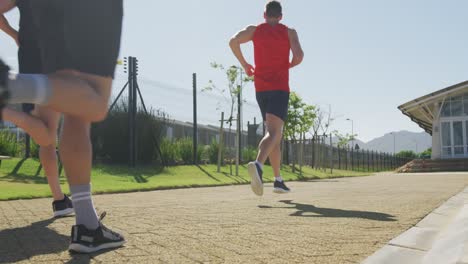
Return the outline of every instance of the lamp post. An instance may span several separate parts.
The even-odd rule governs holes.
[[[352,119],[348,118],[347,117],[346,121],[350,121],[352,126],[352,136],[351,134],[352,138],[352,147],[354,150],[355,145],[354,144],[354,121]]]
[[[416,140],[411,140],[415,143],[416,149],[416,154],[418,154],[418,144]]]

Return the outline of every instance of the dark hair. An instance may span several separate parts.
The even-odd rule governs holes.
[[[282,7],[280,2],[278,1],[272,0],[274,1],[269,1],[266,5],[266,13],[267,17],[277,18],[281,16],[282,16]]]

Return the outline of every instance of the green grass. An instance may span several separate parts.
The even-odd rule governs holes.
[[[141,191],[164,189],[243,184],[249,183],[246,166],[240,166],[239,176],[230,176],[228,165],[223,167],[220,174],[216,172],[216,165],[186,166],[181,166],[162,168],[147,166],[130,169],[125,166],[95,165],[92,172],[92,184],[94,193],[111,193]],[[3,160],[0,169],[0,200],[26,199],[46,197],[50,197],[51,195],[43,169],[38,173],[39,162],[31,159],[23,161],[19,159]],[[292,173],[291,168],[284,168],[282,175],[284,179],[289,181],[294,180],[322,179],[329,178],[357,176],[366,176],[372,174],[365,172],[356,172],[336,170],[333,173],[315,170],[308,167],[303,167],[303,177],[296,173]],[[265,181],[273,180],[271,167],[265,166]],[[60,179],[65,192],[69,192],[66,180],[62,175]]]

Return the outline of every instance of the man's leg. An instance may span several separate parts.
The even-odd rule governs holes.
[[[125,238],[119,234],[110,230],[100,223],[93,202],[91,194],[91,183],[90,183],[92,163],[92,149],[90,137],[90,122],[79,117],[66,115],[64,121],[60,144],[61,159],[69,182],[72,199],[76,217],[76,225],[72,227],[72,239],[69,249],[76,252],[83,253],[91,253],[99,250],[119,247],[125,243]],[[80,77],[91,83],[99,83],[102,78],[80,73]],[[105,107],[107,107],[107,101],[110,95],[110,89],[103,88],[102,94],[106,94]]]
[[[8,121],[13,123],[24,130],[32,137],[37,144],[42,145],[50,145],[51,143],[49,133],[47,126],[40,118],[32,116],[26,113],[13,110],[12,109],[4,108],[2,112],[2,116],[3,120]]]
[[[40,160],[45,172],[48,182],[50,188],[53,195],[55,201],[63,200],[65,198],[60,186],[58,171],[57,159],[56,150],[56,144],[57,132],[60,114],[53,111],[47,108],[39,106],[36,107],[33,113],[35,115],[42,120],[47,127],[48,131],[48,140],[49,144],[40,144],[39,154]],[[36,131],[32,131],[33,134]]]
[[[81,78],[82,74],[72,70],[63,70],[56,73],[48,75],[38,74],[20,74],[13,76],[7,81],[7,87],[10,93],[9,103],[31,103],[48,106],[55,111],[79,117],[90,122],[100,121],[104,119],[107,113],[107,100],[110,94],[112,82],[112,77],[102,77],[89,74],[88,78]]]
[[[49,131],[49,135],[51,144],[40,146],[39,153],[40,160],[45,172],[54,200],[52,204],[55,217],[61,217],[69,215],[74,212],[72,202],[67,196],[63,194],[60,184],[58,166],[58,159],[56,151],[57,130],[59,125],[60,115],[59,113],[53,111],[46,107],[36,106],[36,107],[33,113],[43,120]]]
[[[269,156],[269,160],[272,167],[275,178],[279,178],[281,174],[280,170],[281,164],[281,143],[278,143],[273,149],[270,154]]]
[[[255,194],[259,196],[263,195],[263,165],[268,157],[274,149],[276,145],[280,143],[282,135],[282,128],[284,123],[282,119],[270,113],[266,113],[266,123],[267,133],[261,141],[259,145],[259,149],[256,161],[248,163],[248,171],[251,178],[251,186],[252,190]],[[279,169],[279,162],[278,167]]]
[[[92,202],[91,193],[90,179],[92,159],[92,149],[90,139],[90,123],[77,117],[66,115],[64,119],[63,128],[60,143],[60,150],[61,158],[69,183],[76,215],[76,225],[84,225],[87,229],[96,230],[99,226],[99,221]]]
[[[267,133],[261,141],[259,145],[259,151],[257,157],[257,161],[263,165],[269,156],[272,151],[280,144],[282,136],[282,132],[284,121],[280,118],[272,114],[268,113],[266,115],[266,123]]]
[[[280,166],[281,168],[281,141],[272,149],[274,150],[270,153],[269,158],[271,165],[273,169],[275,179],[274,184],[274,190],[272,190],[276,193],[286,193],[290,192],[290,190],[285,184],[281,175]]]

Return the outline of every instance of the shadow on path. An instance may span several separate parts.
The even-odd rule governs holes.
[[[3,230],[0,231],[0,263],[13,263],[23,261],[37,256],[53,254],[59,254],[65,251],[68,251],[70,237],[58,233],[47,226],[53,223],[56,219],[53,218],[33,223],[28,226]],[[90,263],[92,258],[104,253],[111,251],[109,250],[91,254],[74,254],[70,253],[70,259],[67,263],[81,263],[86,264]]]
[[[358,218],[371,220],[378,221],[396,221],[395,216],[383,213],[366,211],[345,210],[341,209],[325,208],[317,207],[313,205],[297,203],[295,203],[291,200],[281,200],[280,202],[290,206],[284,207],[258,206],[259,208],[264,209],[284,209],[297,210],[289,216],[310,217],[321,217],[344,218]]]
[[[0,263],[8,263],[17,262],[28,259],[32,257],[47,254],[59,253],[68,249],[69,241],[69,237],[60,234],[47,227],[56,219],[48,219],[43,221],[35,222],[28,226],[4,230],[0,231],[0,240],[2,245],[0,248]]]

